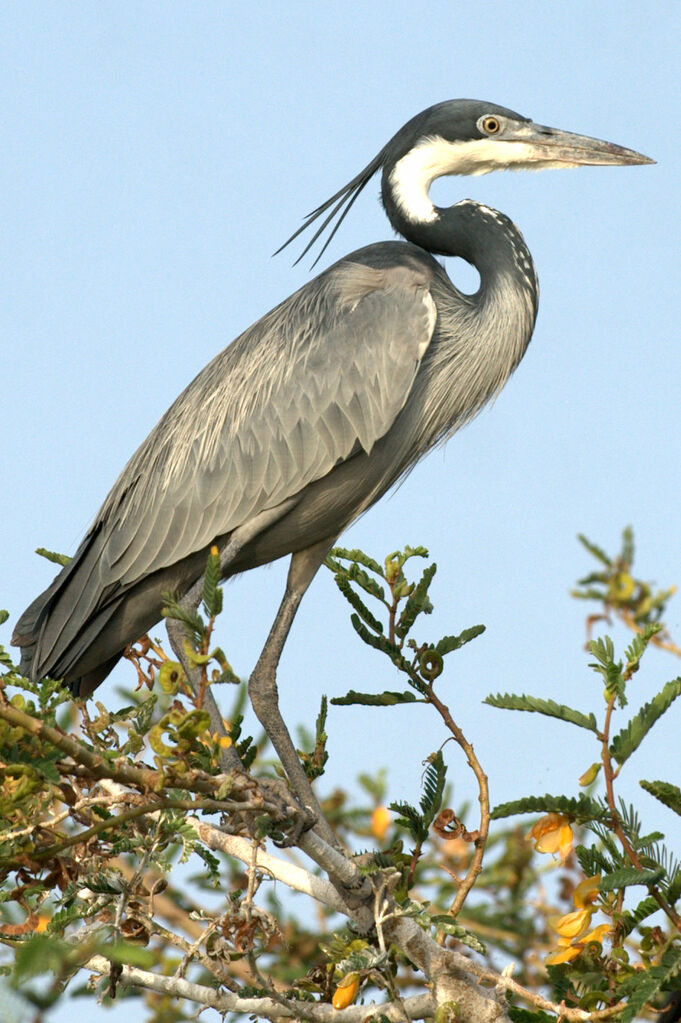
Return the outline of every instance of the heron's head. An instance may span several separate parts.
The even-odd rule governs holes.
[[[390,196],[410,220],[430,220],[435,213],[428,195],[429,187],[436,178],[447,175],[480,175],[496,170],[533,170],[567,168],[585,165],[624,165],[655,163],[651,159],[637,152],[606,141],[538,124],[512,110],[482,101],[461,99],[441,103],[427,109],[407,123],[385,147],[383,163],[383,193]]]
[[[635,151],[598,139],[540,125],[509,109],[478,100],[458,99],[437,104],[418,114],[403,126],[361,172],[305,218],[304,222],[279,250],[289,244],[319,218],[325,217],[298,259],[304,256],[328,227],[328,235],[315,262],[320,258],[354,202],[373,175],[382,170],[382,193],[384,206],[395,229],[404,234],[403,225],[424,225],[437,219],[438,214],[429,197],[429,188],[436,178],[447,175],[477,175],[505,169],[543,169],[598,165],[650,164],[655,162]]]

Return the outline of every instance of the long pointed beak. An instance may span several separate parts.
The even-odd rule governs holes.
[[[531,123],[525,140],[532,150],[539,164],[549,163],[564,166],[595,165],[632,165],[655,164],[654,160],[636,151],[602,140]]]

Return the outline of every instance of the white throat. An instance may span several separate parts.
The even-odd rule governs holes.
[[[434,221],[438,216],[429,195],[430,186],[437,177],[448,175],[467,175],[476,176],[496,170],[530,168],[534,164],[539,169],[532,159],[532,146],[521,141],[506,141],[486,139],[450,142],[437,135],[426,139],[397,162],[390,175],[389,181],[395,201],[403,214],[412,222],[425,223]]]

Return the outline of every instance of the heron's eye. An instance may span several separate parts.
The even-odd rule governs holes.
[[[493,135],[499,132],[501,125],[499,119],[495,116],[490,115],[483,118],[482,125],[483,130],[489,135]]]

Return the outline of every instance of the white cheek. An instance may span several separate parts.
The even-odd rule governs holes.
[[[436,178],[447,175],[460,175],[477,176],[497,170],[510,169],[543,169],[553,165],[548,162],[537,163],[536,154],[530,144],[519,141],[506,142],[502,140],[486,139],[450,142],[440,137],[434,137],[425,140],[397,162],[390,175],[390,184],[395,201],[403,214],[413,222],[425,223],[434,221],[437,215],[429,194],[430,185]],[[561,162],[554,166],[567,166]]]
[[[395,200],[402,213],[413,222],[432,222],[437,216],[428,193],[431,183],[438,177],[455,172],[451,169],[458,150],[458,144],[449,142],[439,137],[426,139],[397,162],[390,175],[390,183]]]
[[[436,216],[434,207],[428,195],[428,190],[434,178],[428,175],[424,161],[425,153],[419,148],[414,150],[398,161],[390,175],[390,184],[395,201],[403,214],[413,222],[432,222]]]

